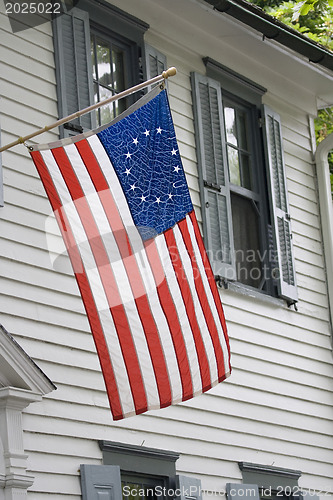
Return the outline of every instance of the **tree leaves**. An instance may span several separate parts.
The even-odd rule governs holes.
[[[250,0],[255,4],[262,8],[267,13],[289,26],[300,32],[312,40],[324,46],[328,49],[333,51],[333,0],[296,0],[285,1],[281,3],[281,0]],[[328,134],[333,133],[333,108],[319,109],[318,116],[315,120],[315,126],[316,140],[318,145]],[[328,157],[331,176],[332,198],[333,196],[333,151]]]

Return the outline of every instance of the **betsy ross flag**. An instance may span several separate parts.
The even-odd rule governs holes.
[[[115,420],[184,401],[208,390],[230,374],[230,355],[225,321],[218,291],[203,244],[191,201],[180,156],[166,92],[156,88],[108,125],[87,133],[46,145],[33,146],[31,153],[49,199],[65,243],[79,287],[99,357],[112,413]]]

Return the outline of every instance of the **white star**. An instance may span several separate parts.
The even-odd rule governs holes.
[[[169,199],[172,199],[173,195],[174,194],[169,193],[168,196]]]
[[[146,129],[144,133],[146,136],[146,137],[149,136],[150,132],[150,131]]]
[[[134,137],[133,142],[136,146],[138,144],[138,140],[139,139],[135,138]]]
[[[171,152],[172,155],[176,155],[177,152],[178,151],[173,148],[173,150]]]
[[[131,169],[126,168],[125,173],[128,177],[129,173],[130,175]]]
[[[142,202],[146,201],[146,196],[142,195],[140,199],[141,199]]]
[[[161,134],[162,130],[159,126],[156,130],[157,134]]]
[[[174,169],[174,171],[178,173],[180,169],[180,167],[179,166],[175,166]]]
[[[126,155],[126,159],[130,159],[132,155],[132,154],[128,152]]]
[[[131,190],[133,190],[134,191],[137,187],[136,188],[135,184],[131,184],[133,185],[130,185]]]
[[[155,201],[157,201],[155,202],[159,204],[161,201],[160,197],[157,197]]]

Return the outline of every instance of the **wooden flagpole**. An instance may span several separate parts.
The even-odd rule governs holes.
[[[161,74],[147,81],[132,87],[124,91],[110,97],[106,99],[74,113],[57,121],[34,132],[30,134],[23,137],[20,137],[16,140],[0,148],[0,153],[11,148],[16,145],[23,144],[28,140],[50,130],[92,111],[104,105],[122,98],[127,96],[140,90],[148,86],[166,79],[176,74],[176,67],[172,67],[164,71]]]

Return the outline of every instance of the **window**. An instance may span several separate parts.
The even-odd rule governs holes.
[[[103,1],[91,0],[80,0],[80,8],[75,7],[54,19],[53,24],[56,69],[59,116],[65,117],[141,82],[146,78],[156,76],[160,70],[166,69],[166,61],[164,56],[154,49],[144,44],[144,34],[149,26],[140,20]],[[76,134],[109,122],[143,94],[136,93],[73,120],[62,127],[59,134],[63,137]]]
[[[177,497],[181,500],[188,498],[195,500],[201,500],[201,483],[199,479],[176,475],[175,464],[179,457],[177,453],[161,450],[119,443],[100,441],[99,445],[103,453],[103,465],[81,465],[81,487],[83,500],[96,500],[100,498],[142,500],[146,498],[166,500]]]
[[[99,102],[112,96],[126,89],[124,68],[125,66],[127,53],[125,48],[116,43],[111,39],[104,38],[92,30],[91,35],[91,46],[92,68],[94,95],[94,102]],[[103,125],[109,122],[116,116],[126,109],[126,99],[121,99],[96,110],[96,119],[97,125]]]
[[[243,483],[227,483],[226,488],[227,500],[239,500],[243,499],[262,500],[303,500],[310,497],[314,500],[319,500],[319,496],[312,491],[310,493],[302,490],[298,484],[298,481],[301,475],[301,471],[257,464],[243,462],[239,462],[238,464],[243,476]]]
[[[235,282],[246,288],[255,289],[263,293],[284,298],[290,303],[296,303],[297,293],[293,257],[289,213],[286,190],[280,120],[277,114],[261,103],[265,89],[243,78],[206,57],[207,76],[193,74],[193,92],[201,194],[203,211],[204,233],[206,245],[215,276],[224,283]]]

